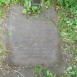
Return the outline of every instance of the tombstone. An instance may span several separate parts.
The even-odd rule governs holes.
[[[60,46],[60,42],[59,33],[56,25],[45,17],[44,18],[44,14],[42,14],[37,17],[28,17],[28,18],[21,13],[23,8],[19,6],[15,6],[10,12],[9,17],[8,29],[11,33],[12,35],[8,37],[9,41],[10,41],[9,44],[10,45],[12,49],[11,51],[11,55],[9,55],[9,63],[14,65],[17,66],[21,67],[21,66],[25,67],[29,67],[37,65],[37,66],[42,65],[46,66],[47,67],[53,69],[51,70],[58,74],[62,72],[64,68],[63,65],[62,56]],[[29,76],[31,75],[27,76],[27,77],[31,77]],[[12,77],[11,75],[10,77]]]

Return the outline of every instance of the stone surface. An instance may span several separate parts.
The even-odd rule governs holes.
[[[58,15],[56,10],[52,7],[52,9],[46,10],[44,10],[45,17],[46,17],[57,26],[59,20]]]
[[[53,23],[54,22],[52,22],[45,18],[41,16],[36,18],[27,18],[21,14],[21,11],[19,9],[15,8],[15,9],[14,9],[12,10],[10,15],[9,18],[9,25],[11,29],[10,30],[12,34],[11,38],[12,52],[14,56],[13,55],[12,61],[16,64],[31,65],[32,63],[32,65],[36,64],[34,65],[39,64],[45,64],[47,65],[53,63],[58,60],[57,56],[59,44],[59,40],[57,28]],[[16,9],[17,9],[17,11],[15,10]]]
[[[27,17],[24,15],[22,15],[22,10],[23,8],[19,6],[15,6],[10,12],[9,17],[9,22],[7,27],[11,35],[10,34],[9,41],[9,45],[11,46],[12,50],[11,55],[9,57],[9,61],[15,65],[21,66],[25,67],[23,66],[27,66],[30,67],[28,66],[40,65],[44,65],[48,67],[52,68],[52,70],[58,73],[59,73],[63,70],[62,63],[62,58],[60,46],[60,40],[58,31],[57,26],[54,24],[55,23],[47,19],[48,13],[47,14],[45,13],[42,14],[37,17]],[[55,12],[53,15],[52,13],[52,20],[55,20],[53,19],[56,14]],[[29,76],[31,75],[27,76],[27,77],[31,77]],[[24,77],[26,77],[25,74]],[[10,76],[11,77],[14,75]]]

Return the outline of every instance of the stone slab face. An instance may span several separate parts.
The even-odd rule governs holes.
[[[38,17],[27,17],[21,13],[22,11],[22,7],[14,7],[10,12],[9,17],[9,21],[8,28],[12,35],[10,37],[10,45],[12,48],[12,54],[9,56],[11,56],[10,58],[11,62],[12,62],[17,65],[39,65],[43,64],[47,66],[53,65],[58,62],[58,61],[60,57],[59,52],[60,52],[59,47],[60,43],[59,39],[60,40],[58,35],[58,31],[57,28],[54,23],[50,21],[42,15],[41,15]]]
[[[61,61],[61,56],[60,52],[62,51],[59,50],[60,44],[60,39],[58,34],[58,30],[55,24],[49,20],[42,14],[40,16],[36,17],[27,17],[23,15],[22,14],[22,10],[23,8],[19,6],[15,6],[17,7],[12,7],[14,8],[10,11],[9,16],[8,30],[11,32],[11,36],[9,36],[9,44],[11,47],[12,48],[10,58],[9,58],[11,63],[13,63],[15,65],[25,66],[34,65],[40,65],[51,66],[55,67],[56,71],[57,70],[55,66],[56,66],[58,62],[59,64],[60,65],[59,61]],[[62,66],[58,66],[60,67]]]
[[[6,77],[20,77],[18,76],[22,77],[21,75],[22,73],[23,77],[33,77],[34,73],[33,72],[34,67],[33,69],[34,64],[35,65],[44,65],[49,69],[51,70],[60,77],[59,75],[63,72],[65,67],[64,68],[63,62],[62,55],[60,47],[60,40],[58,30],[56,25],[58,21],[56,11],[55,13],[54,9],[48,10],[46,10],[41,14],[37,17],[28,16],[22,15],[22,13],[23,7],[19,6],[14,6],[10,12],[9,14],[8,12],[8,16],[9,20],[7,21],[7,25],[5,25],[6,31],[5,35],[6,34],[7,35],[6,38],[6,43],[10,49],[11,51],[11,53],[8,58],[7,63],[9,63],[10,67],[11,66],[15,68],[11,70],[10,73],[5,76]],[[8,35],[9,34],[11,35]]]

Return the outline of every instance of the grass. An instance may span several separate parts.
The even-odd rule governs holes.
[[[8,63],[6,59],[7,58],[9,53],[9,49],[7,49],[6,45],[4,41],[5,41],[5,33],[4,35],[5,29],[0,27],[0,77],[2,77],[10,72],[11,68],[11,67],[8,66]]]
[[[2,71],[3,67],[3,61],[5,60],[6,56],[6,47],[4,43],[4,37],[3,30],[4,29],[0,28],[0,71]]]
[[[68,53],[70,54],[66,56],[68,57],[70,55],[73,57],[71,59],[69,58],[71,60],[68,65],[67,68],[62,77],[77,77],[77,8],[76,10],[77,6],[76,4],[77,2],[76,0],[70,0],[72,1],[65,0],[65,2],[61,2],[64,0],[57,0],[59,1],[56,6],[56,10],[58,11],[59,19],[60,19],[59,22],[59,26],[60,34],[62,38],[63,43],[64,45],[63,46],[64,52],[62,53]]]
[[[76,10],[77,6],[76,4],[77,2],[76,0],[71,0],[71,2],[66,0],[64,1],[66,1],[65,4],[66,5],[59,5],[61,4],[60,2],[58,6],[57,4],[56,10],[57,8],[60,19],[59,22],[60,20],[59,24],[59,28],[60,32],[64,45],[64,46],[63,49],[64,47],[64,52],[68,52],[72,55],[74,59],[72,63],[76,63],[77,61],[76,59],[77,55],[77,8]],[[62,2],[59,0],[58,0],[58,1]]]
[[[56,77],[56,75],[54,74],[49,70],[45,67],[43,66],[35,66],[34,69],[34,77]]]
[[[3,55],[4,55],[6,50],[6,48],[4,42],[4,35],[3,37],[4,33],[3,35],[3,30],[4,29],[0,28],[0,58],[2,54]]]

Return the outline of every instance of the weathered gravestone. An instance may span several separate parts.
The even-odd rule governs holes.
[[[62,59],[60,45],[60,40],[58,32],[58,30],[55,24],[49,20],[43,15],[44,13],[38,17],[28,17],[28,18],[24,15],[22,15],[22,7],[18,6],[15,7],[10,11],[9,18],[8,28],[10,31],[12,35],[10,37],[10,43],[9,43],[12,49],[10,57],[10,62],[17,66],[21,67],[21,66],[25,67],[28,66],[26,67],[37,65],[44,65],[48,67],[51,67],[54,72],[59,73],[63,70],[62,63],[63,62]],[[28,76],[30,77],[30,75]]]

